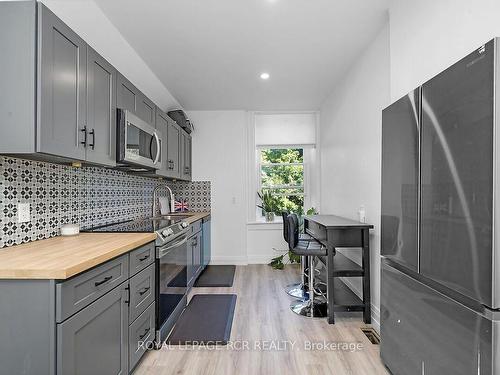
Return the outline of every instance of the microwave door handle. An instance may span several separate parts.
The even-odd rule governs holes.
[[[161,147],[159,138],[157,132],[155,132],[153,133],[156,143],[157,147],[157,151],[156,156],[154,160],[153,164],[157,164],[161,155],[161,151],[160,147]]]

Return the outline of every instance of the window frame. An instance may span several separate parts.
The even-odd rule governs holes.
[[[278,145],[276,146],[255,146],[255,168],[256,184],[257,191],[262,191],[262,166],[270,166],[274,165],[279,166],[284,166],[299,165],[303,166],[303,186],[282,185],[281,189],[303,188],[303,194],[288,194],[285,196],[293,196],[298,195],[303,196],[303,210],[310,205],[310,180],[309,176],[311,153],[314,148],[310,146],[300,145]],[[302,163],[261,163],[261,150],[267,150],[270,149],[303,149],[303,159]],[[258,222],[263,220],[262,210],[256,206],[259,202],[257,195],[255,198],[255,216]],[[280,215],[275,215],[275,222],[281,222],[282,219]]]

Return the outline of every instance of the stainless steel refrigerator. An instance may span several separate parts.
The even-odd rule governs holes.
[[[383,110],[382,139],[382,206],[381,251],[382,255],[381,298],[381,357],[391,372],[398,375],[429,374],[500,374],[500,123],[500,104],[497,91],[500,87],[498,39],[494,39],[477,49],[461,60]]]

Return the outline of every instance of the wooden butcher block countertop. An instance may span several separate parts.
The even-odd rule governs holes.
[[[68,237],[60,236],[48,239],[36,241],[0,250],[0,279],[66,279],[105,262],[156,239],[156,235],[152,233],[80,233],[79,235]]]

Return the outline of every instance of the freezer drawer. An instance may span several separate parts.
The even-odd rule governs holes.
[[[444,375],[497,374],[498,366],[494,362],[494,354],[498,347],[498,323],[488,319],[390,266],[384,260],[382,264],[381,287],[381,358],[394,375],[422,375]]]

